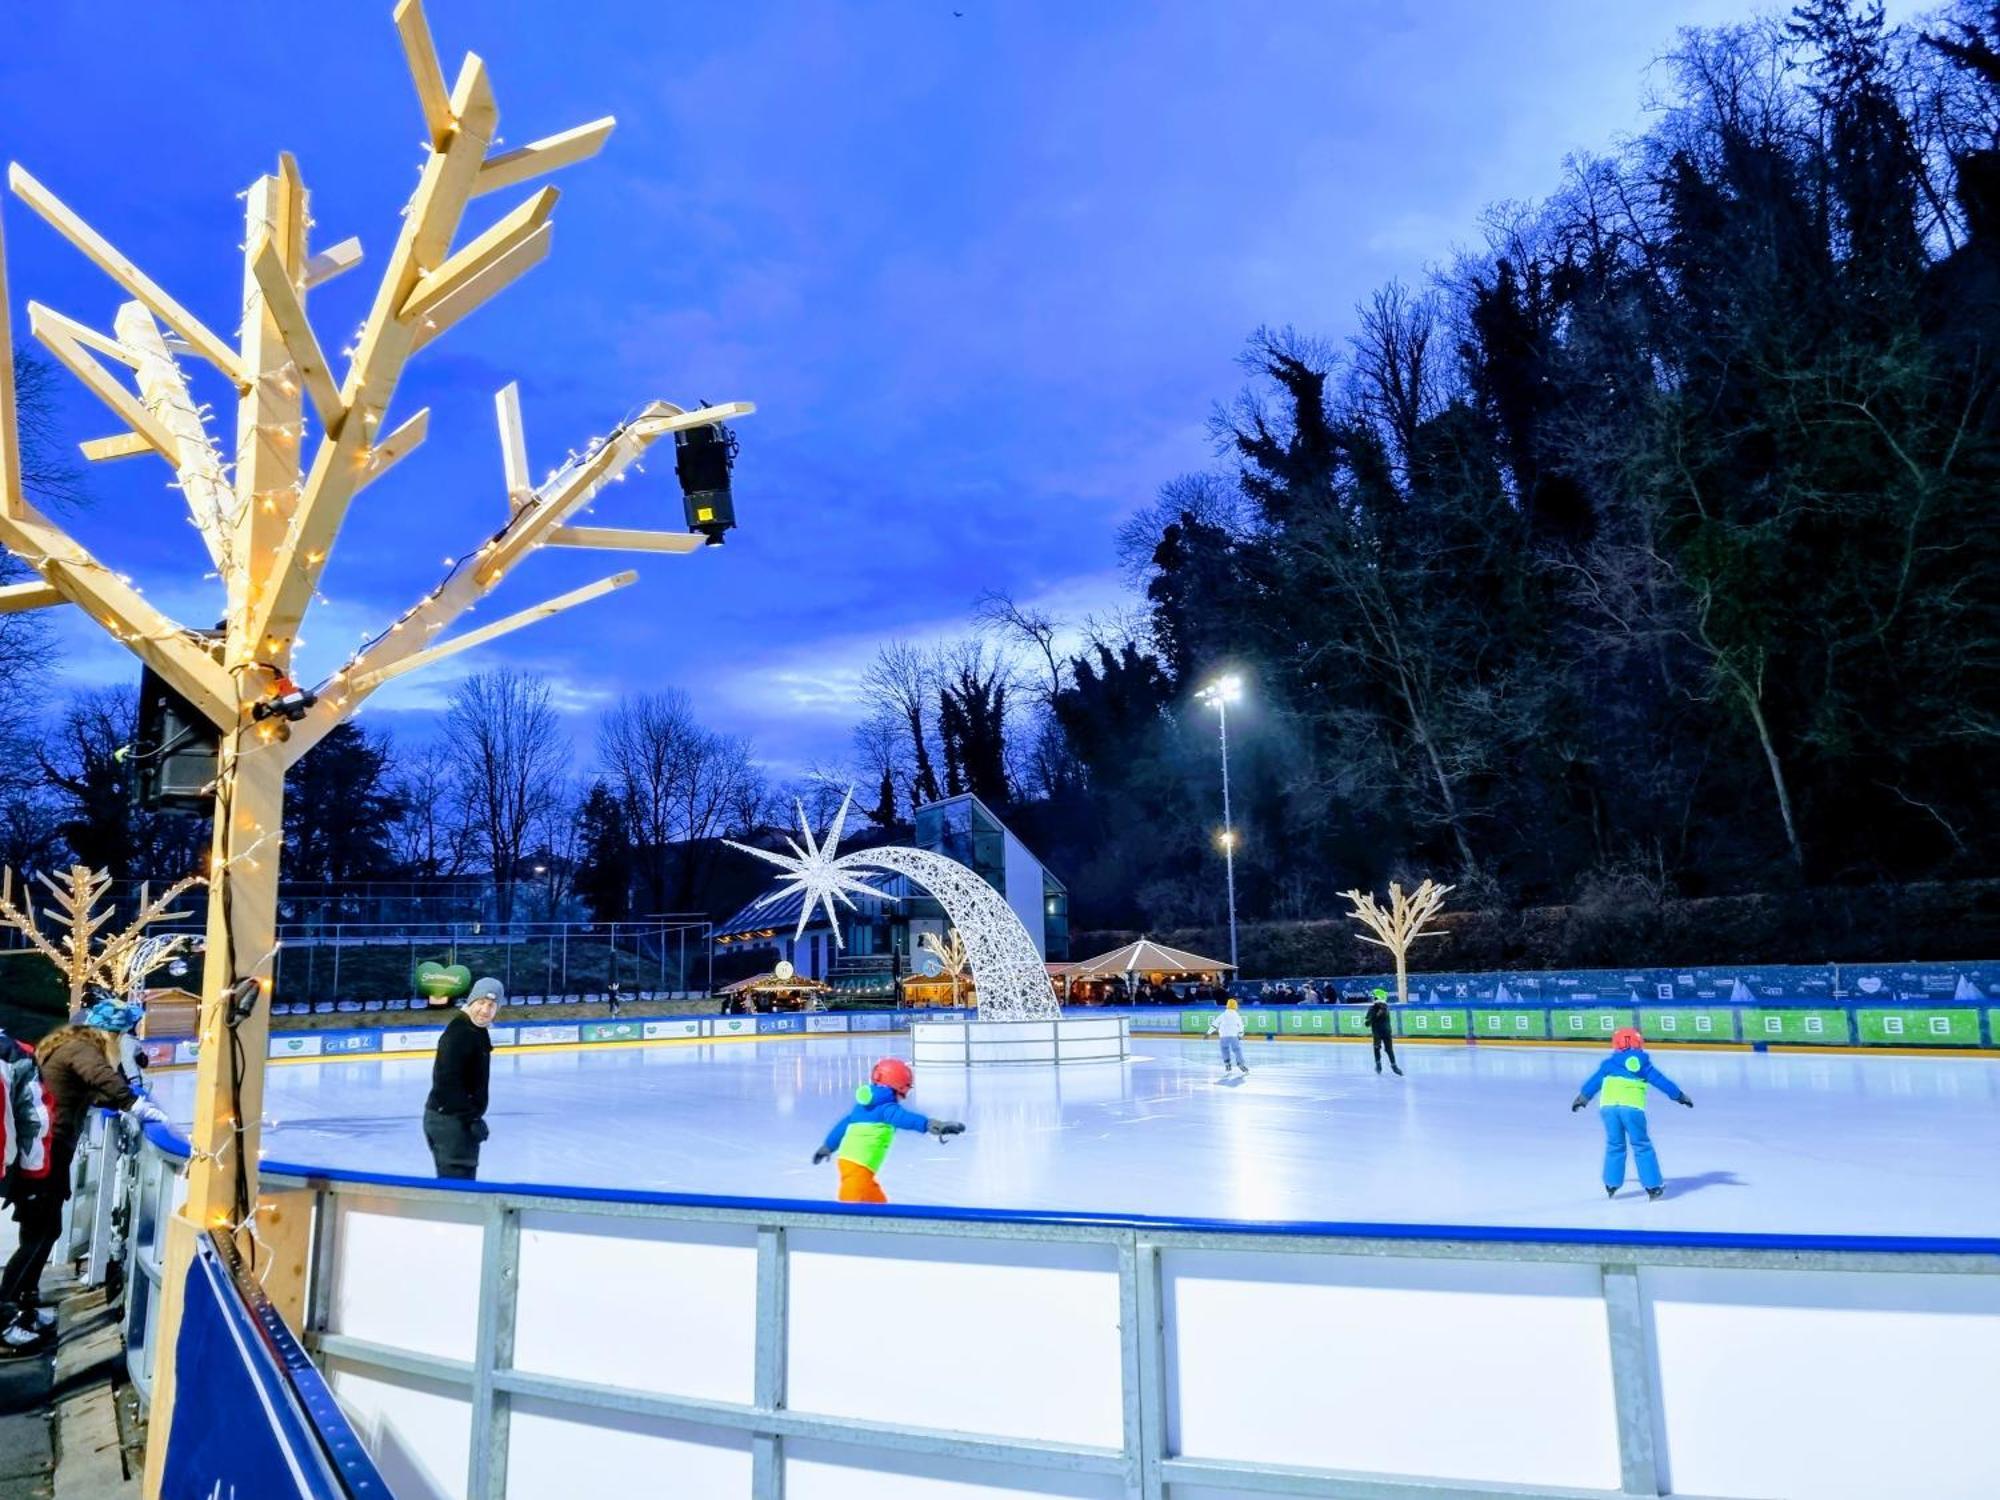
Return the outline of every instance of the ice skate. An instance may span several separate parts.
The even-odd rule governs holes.
[[[1607,1185],[1605,1188],[1607,1198],[1615,1198],[1618,1191],[1618,1186]]]
[[[1647,1188],[1646,1191],[1649,1200],[1657,1200],[1663,1197],[1665,1190],[1664,1184],[1660,1186]]]

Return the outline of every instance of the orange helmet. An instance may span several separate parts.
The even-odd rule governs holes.
[[[890,1087],[900,1100],[913,1089],[913,1073],[909,1064],[898,1058],[886,1058],[877,1062],[871,1071],[870,1082]]]
[[[1612,1038],[1612,1047],[1619,1052],[1642,1049],[1645,1045],[1643,1036],[1636,1028],[1626,1027],[1615,1031]]]

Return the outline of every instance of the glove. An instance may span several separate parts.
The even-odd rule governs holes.
[[[137,1100],[128,1113],[142,1124],[151,1123],[166,1124],[170,1120],[165,1110],[151,1099],[142,1097]]]
[[[1586,1107],[1588,1100],[1582,1094],[1575,1098],[1570,1107],[1572,1112],[1579,1111]]]
[[[833,1156],[833,1151],[823,1145],[814,1152],[811,1162],[816,1166],[822,1164]]]
[[[472,1121],[470,1125],[471,1134],[475,1142],[483,1143],[490,1138],[490,1127],[484,1119],[480,1118]]]
[[[1675,1102],[1683,1106],[1693,1108],[1693,1103],[1692,1098],[1684,1094]]]
[[[933,1119],[928,1123],[928,1130],[930,1134],[941,1138],[963,1134],[966,1128],[964,1123]]]

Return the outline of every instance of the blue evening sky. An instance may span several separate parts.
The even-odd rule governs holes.
[[[1204,420],[1238,386],[1244,338],[1264,322],[1342,338],[1359,298],[1474,241],[1483,205],[1549,191],[1566,151],[1602,148],[1643,122],[1647,67],[1681,27],[1742,17],[1727,0],[1159,0],[905,0],[730,5],[434,0],[429,9],[449,77],[468,48],[491,64],[509,146],[609,113],[620,123],[604,155],[562,175],[552,259],[416,359],[389,418],[432,407],[430,442],[355,506],[305,634],[305,677],[324,671],[436,581],[442,560],[489,533],[505,505],[490,397],[518,377],[536,473],[646,399],[753,400],[735,486],[742,525],[726,546],[685,559],[645,558],[633,589],[384,690],[362,722],[423,736],[458,676],[503,661],[548,671],[587,737],[594,714],[625,691],[683,686],[711,725],[750,735],[778,771],[845,754],[858,673],[881,638],[954,634],[979,590],[995,586],[1075,615],[1119,606],[1113,531],[1166,480],[1212,461]],[[19,161],[225,337],[237,327],[242,189],[286,147],[300,157],[322,245],[358,233],[370,259],[312,299],[330,353],[361,319],[419,163],[421,124],[385,0],[298,7],[232,0],[97,0],[19,8],[0,56],[0,151]],[[148,458],[95,469],[80,532],[189,624],[218,613],[205,561],[161,464]],[[4,205],[16,331],[29,297],[107,330],[118,299],[109,283],[13,198]],[[620,555],[553,551],[520,569],[472,624],[629,564]],[[670,464],[658,462],[599,506],[597,523],[681,526]],[[64,625],[68,684],[131,680],[130,659],[76,619]],[[64,412],[79,439],[114,429],[81,393]],[[475,227],[507,209],[524,190],[475,203]]]

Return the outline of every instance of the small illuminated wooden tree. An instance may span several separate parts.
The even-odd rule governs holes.
[[[1407,957],[1411,944],[1419,938],[1446,936],[1441,932],[1426,930],[1428,923],[1442,908],[1445,897],[1454,887],[1425,879],[1415,891],[1406,895],[1398,882],[1389,886],[1390,902],[1386,911],[1371,894],[1352,889],[1342,894],[1352,905],[1351,917],[1375,933],[1375,937],[1363,936],[1361,940],[1389,950],[1395,958],[1398,1003],[1408,1000]]]
[[[83,446],[92,461],[154,453],[170,466],[219,584],[218,631],[197,631],[170,617],[24,496],[11,370],[11,330],[0,241],[0,542],[36,572],[36,580],[0,589],[0,611],[77,605],[189,701],[219,734],[194,1125],[186,1206],[170,1228],[151,1431],[171,1431],[179,1300],[198,1230],[225,1230],[254,1261],[275,1304],[296,1324],[302,1313],[308,1217],[300,1205],[257,1200],[256,1168],[269,1009],[272,977],[285,770],[385,681],[631,583],[625,571],[448,639],[442,634],[542,546],[689,554],[714,536],[578,525],[575,518],[657,440],[750,413],[747,402],[692,410],[655,400],[536,481],[531,478],[516,386],[497,393],[505,497],[496,496],[497,527],[456,550],[441,581],[308,696],[291,682],[293,652],[351,504],[424,441],[429,411],[387,420],[409,360],[549,254],[556,189],[539,187],[486,229],[455,246],[468,203],[594,156],[614,127],[608,118],[498,152],[498,109],[485,63],[468,53],[448,88],[419,0],[399,0],[394,13],[426,133],[419,175],[366,317],[353,337],[330,356],[305,310],[310,292],[361,262],[358,240],[310,250],[308,193],[289,154],[247,190],[237,342],[218,335],[19,165],[9,166],[10,189],[129,296],[107,334],[31,302],[27,321],[35,337],[113,412],[119,430]],[[234,432],[217,439],[184,361],[216,370],[234,405]],[[148,1448],[147,1494],[159,1493],[162,1441]]]
[[[948,929],[944,937],[928,931],[920,936],[920,946],[938,960],[944,973],[951,977],[954,1009],[960,1004],[963,979],[970,965],[969,955],[958,929],[954,926]]]
[[[0,870],[0,919],[17,930],[54,965],[66,983],[72,1016],[82,1005],[87,991],[94,986],[134,999],[148,974],[185,950],[192,939],[189,934],[153,935],[146,931],[154,923],[185,918],[188,913],[171,910],[174,901],[202,881],[192,876],[174,884],[156,901],[150,899],[150,887],[141,886],[138,915],[124,928],[100,938],[99,934],[116,912],[97,908],[112,884],[111,874],[73,864],[57,880],[41,872],[35,877],[48,890],[52,903],[41,912],[58,930],[54,937],[46,933],[36,915],[30,890],[24,887],[22,904],[14,901],[14,875],[11,869]]]

